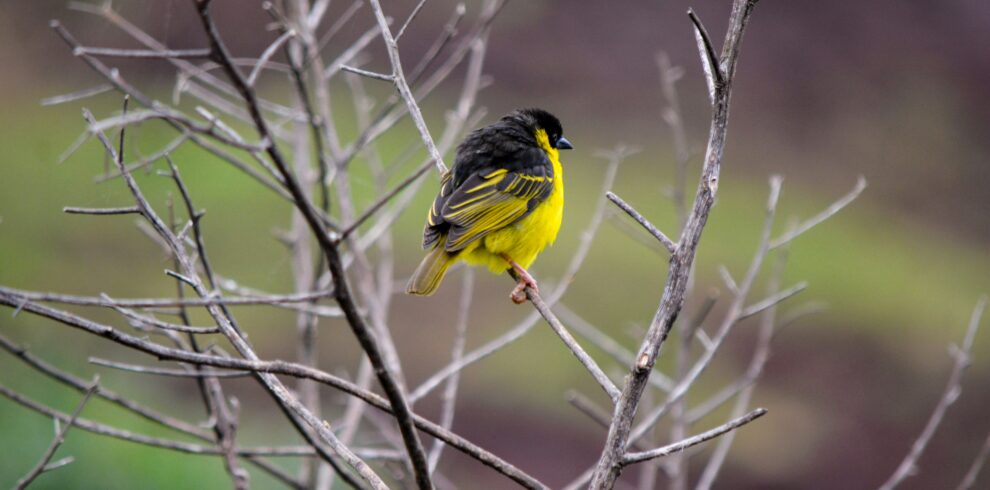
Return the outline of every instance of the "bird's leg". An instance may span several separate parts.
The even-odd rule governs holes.
[[[505,254],[500,255],[511,267],[512,276],[518,281],[510,296],[511,300],[517,304],[521,304],[525,302],[527,298],[525,292],[526,287],[532,288],[537,294],[539,290],[536,280],[528,273],[528,271]]]

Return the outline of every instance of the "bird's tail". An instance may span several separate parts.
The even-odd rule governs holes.
[[[441,244],[433,248],[422,261],[410,279],[405,290],[408,294],[426,296],[432,295],[436,290],[440,284],[448,269],[456,260],[458,254],[449,254]]]

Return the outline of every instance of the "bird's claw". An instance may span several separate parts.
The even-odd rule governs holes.
[[[520,283],[513,289],[510,295],[510,299],[516,304],[523,304],[527,299],[524,289],[526,284]]]
[[[520,277],[519,281],[511,293],[509,298],[516,304],[522,304],[526,302],[527,296],[525,289],[528,287],[532,289],[534,293],[538,294],[539,290],[536,282],[532,277],[527,274],[527,275]]]

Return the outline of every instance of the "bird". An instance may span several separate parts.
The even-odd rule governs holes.
[[[538,293],[538,283],[527,270],[542,251],[554,242],[562,223],[564,200],[564,185],[560,151],[575,148],[563,135],[563,128],[557,117],[543,109],[525,108],[512,111],[493,124],[472,131],[458,147],[453,166],[441,176],[440,189],[428,212],[421,246],[429,251],[409,280],[406,290],[408,294],[428,296],[436,291],[449,268],[460,260],[472,265],[485,266],[497,275],[507,271],[518,281],[509,298],[518,305],[526,301],[526,286]]]

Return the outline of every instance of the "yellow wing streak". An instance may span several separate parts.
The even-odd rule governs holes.
[[[444,220],[452,225],[445,244],[447,250],[452,252],[462,249],[473,241],[491,232],[510,225],[527,214],[538,203],[530,203],[534,200],[543,201],[552,189],[553,177],[530,175],[500,169],[483,175],[479,174],[469,180],[451,196],[442,209],[440,215]]]

